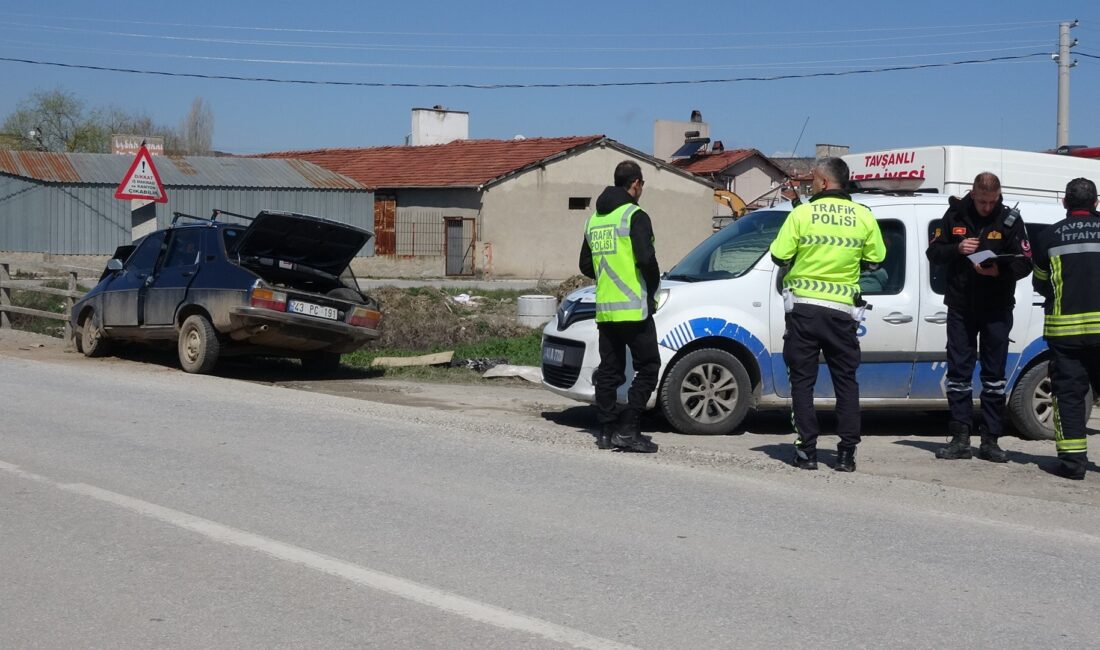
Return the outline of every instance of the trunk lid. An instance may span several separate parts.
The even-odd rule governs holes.
[[[262,211],[256,216],[248,227],[241,235],[231,254],[244,258],[270,258],[286,264],[290,263],[307,267],[338,277],[368,241],[372,238],[373,234],[358,227],[317,217],[288,212]]]

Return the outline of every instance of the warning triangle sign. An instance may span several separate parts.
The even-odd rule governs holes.
[[[116,199],[132,199],[151,200],[158,203],[167,203],[166,192],[147,148],[142,144],[132,164],[116,190],[114,195]]]

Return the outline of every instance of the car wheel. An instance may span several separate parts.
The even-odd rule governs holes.
[[[104,332],[99,314],[95,311],[91,311],[85,317],[81,324],[81,331],[76,340],[78,350],[90,358],[107,356],[110,352],[111,342]]]
[[[659,402],[665,416],[678,431],[688,434],[729,434],[742,422],[749,410],[752,392],[749,375],[739,360],[728,352],[714,348],[704,348],[690,353],[678,360],[668,372],[661,388]]]
[[[332,374],[339,370],[341,366],[341,355],[337,353],[322,352],[311,356],[301,358],[300,361],[304,371],[308,374],[314,376]]]
[[[1055,435],[1053,394],[1048,373],[1048,361],[1043,361],[1025,372],[1017,382],[1010,396],[1007,410],[1011,422],[1021,438],[1031,440],[1053,440]],[[1086,400],[1086,420],[1091,414],[1093,400],[1091,394]]]
[[[206,374],[212,371],[218,360],[221,345],[215,329],[208,319],[201,315],[196,314],[188,317],[181,327],[178,343],[178,354],[181,366],[187,373]]]

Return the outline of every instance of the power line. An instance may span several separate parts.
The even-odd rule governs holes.
[[[769,49],[801,49],[820,46],[815,43],[807,44],[801,41],[770,43],[660,47],[643,46],[621,47],[578,47],[556,46],[550,47],[483,45],[462,45],[341,43],[218,38],[203,36],[185,36],[111,31],[0,21],[0,25],[22,29],[59,33],[91,34],[100,36],[141,39],[186,43],[334,50],[488,53],[511,53],[518,52],[541,53],[580,53],[584,52],[603,53],[678,52],[697,53],[711,51],[735,51]],[[921,39],[969,36],[980,34],[1013,31],[1013,28],[987,28],[969,31],[952,31],[948,33],[907,35],[851,40],[831,39],[828,44],[831,49],[840,46],[865,46],[878,43],[892,46],[902,44],[922,44],[913,42]]]
[[[227,63],[239,63],[330,67],[458,70],[555,72],[621,72],[694,71],[748,69],[771,69],[790,68],[803,69],[826,67],[858,67],[853,65],[846,66],[838,65],[856,63],[869,64],[896,60],[1011,52],[1043,46],[1036,43],[997,48],[970,50],[840,59],[759,63],[645,66],[554,66],[445,64],[425,63],[397,63],[228,57],[207,55],[146,52],[57,45],[45,46],[30,42],[5,39],[0,39],[0,43],[28,47],[36,50],[77,52],[118,55],[130,57],[136,56]]]
[[[721,84],[745,82],[762,82],[797,79],[833,77],[980,64],[987,64],[1022,60],[1037,57],[1049,57],[1049,52],[1038,52],[1028,54],[936,63],[931,63],[840,71],[716,79],[639,81],[599,82],[474,84],[468,83],[432,83],[376,82],[288,79],[145,70],[53,62],[18,58],[0,57],[0,62],[19,63],[44,66],[133,74],[218,80],[243,81],[290,84],[384,88],[443,88],[484,89],[583,88]]]
[[[494,37],[505,36],[522,38],[541,37],[561,38],[566,37],[590,38],[594,36],[605,37],[610,36],[606,32],[596,33],[525,33],[417,32],[349,30],[271,27],[244,25],[228,25],[143,21],[97,18],[87,18],[53,15],[46,16],[22,13],[7,13],[3,15],[34,19],[40,21],[55,21],[60,20],[165,27],[274,32],[352,35],[409,36],[421,37],[428,36]],[[751,32],[725,32],[724,36],[735,37],[771,35],[828,34],[874,32],[897,32],[978,27],[1021,27],[1057,24],[1053,19],[1015,22],[893,27],[874,27],[840,30],[832,29],[810,30],[790,30]],[[698,37],[698,32],[676,34],[667,32],[647,34],[631,32],[630,37],[660,36],[665,37]]]

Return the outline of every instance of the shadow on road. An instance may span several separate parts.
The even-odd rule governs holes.
[[[1015,450],[1006,450],[1008,463],[1022,465],[1034,465],[1047,473],[1054,474],[1059,463],[1052,442],[1050,455],[1037,455]],[[893,444],[921,449],[927,451],[930,455],[934,455],[935,451],[947,443],[918,440],[897,440]],[[1087,469],[1094,471],[1100,471],[1100,467],[1090,462]],[[975,458],[975,462],[986,462]],[[944,461],[948,463],[957,461]],[[977,450],[975,445],[975,455]]]
[[[342,366],[335,371],[324,373],[311,373],[306,371],[297,360],[283,358],[243,356],[236,357],[230,356],[219,360],[212,375],[226,378],[252,382],[271,383],[325,380],[348,380],[377,378],[385,375],[382,369],[369,370]],[[174,348],[138,345],[121,346],[115,352],[115,356],[126,361],[153,365],[174,369],[181,372],[178,356]]]

